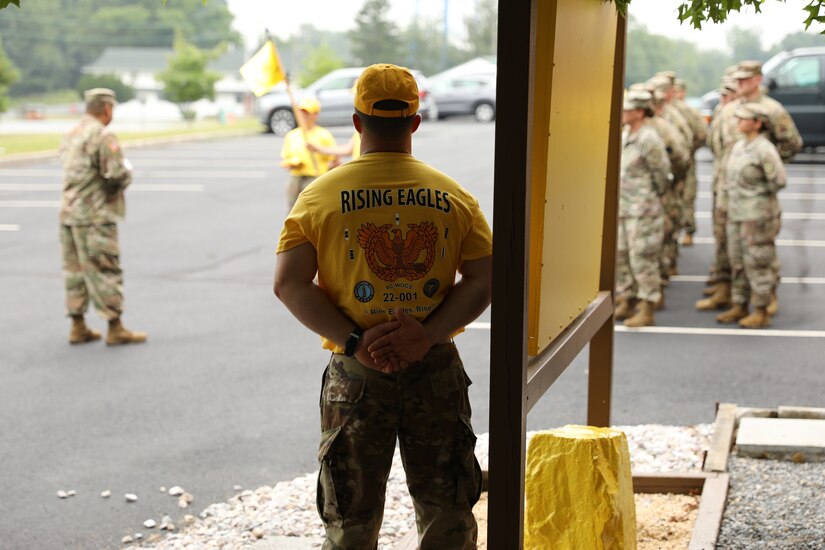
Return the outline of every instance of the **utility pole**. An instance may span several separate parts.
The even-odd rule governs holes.
[[[446,70],[448,67],[449,34],[449,0],[444,0],[444,15],[443,13],[444,31],[443,42],[441,56],[441,71]]]

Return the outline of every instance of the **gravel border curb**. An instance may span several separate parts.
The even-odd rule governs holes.
[[[124,148],[144,148],[159,145],[179,143],[191,141],[202,141],[212,139],[218,139],[250,136],[264,134],[260,129],[245,129],[243,130],[231,130],[215,132],[207,132],[150,138],[129,140],[121,143]],[[0,157],[0,166],[23,164],[35,161],[57,158],[60,153],[56,150],[48,150],[30,153],[21,153]]]

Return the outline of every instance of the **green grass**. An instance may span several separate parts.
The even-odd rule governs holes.
[[[128,148],[128,141],[204,133],[213,133],[217,136],[222,133],[243,130],[262,130],[260,122],[254,118],[243,118],[236,121],[232,124],[221,124],[215,120],[198,121],[190,125],[183,123],[179,126],[163,130],[142,132],[129,132],[117,134],[120,141]],[[0,149],[2,156],[14,154],[57,150],[62,138],[62,134],[0,134]]]

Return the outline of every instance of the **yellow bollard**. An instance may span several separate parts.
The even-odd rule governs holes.
[[[635,510],[629,452],[625,434],[615,429],[569,425],[562,428],[538,433],[531,438],[528,450],[525,480],[525,550],[636,550],[636,531]]]

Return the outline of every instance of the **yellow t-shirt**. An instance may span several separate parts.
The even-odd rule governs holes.
[[[318,285],[346,316],[362,328],[366,329],[394,318],[395,309],[399,307],[419,320],[425,319],[444,299],[454,284],[457,270],[464,261],[482,258],[492,254],[492,233],[476,199],[454,180],[405,153],[369,153],[339,167],[316,180],[303,191],[285,222],[277,249],[278,254],[309,241],[316,250],[318,259]],[[323,347],[338,352],[343,351],[333,343],[323,338]]]
[[[359,158],[360,154],[361,141],[360,134],[356,131],[353,135],[352,140],[353,146],[352,155],[352,160]]]
[[[286,134],[281,153],[282,160],[290,164],[303,163],[300,167],[290,169],[290,175],[307,176],[318,176],[325,173],[329,170],[329,163],[336,157],[319,153],[311,153],[306,149],[304,137],[300,128],[295,128]],[[324,128],[316,125],[306,132],[308,142],[314,145],[332,147],[336,145],[334,138],[330,132]],[[315,160],[315,166],[313,166],[313,156]]]

